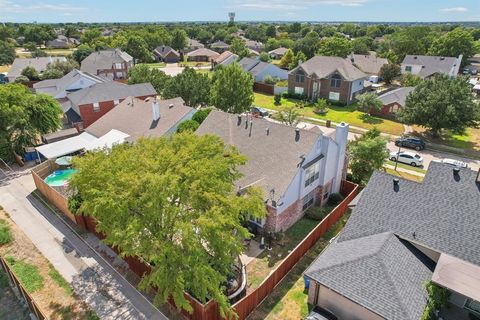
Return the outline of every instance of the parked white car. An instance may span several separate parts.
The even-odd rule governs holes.
[[[452,166],[464,168],[468,168],[468,164],[465,162],[458,160],[446,158],[443,159],[435,160],[433,161],[437,162],[447,164]]]
[[[415,153],[409,152],[399,152],[401,153],[395,152],[391,152],[389,158],[392,161],[397,161],[397,157],[398,158],[398,162],[407,164],[415,167],[418,166],[422,166],[423,164],[423,158],[419,155]]]

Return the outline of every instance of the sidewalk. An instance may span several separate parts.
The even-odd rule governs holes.
[[[77,234],[31,193],[36,189],[28,170],[18,177],[8,181],[2,181],[0,185],[0,203],[10,215],[12,219],[26,234],[39,250],[72,286],[75,292],[94,310],[101,319],[168,319],[96,252]]]

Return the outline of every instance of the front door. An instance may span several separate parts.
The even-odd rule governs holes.
[[[319,90],[320,85],[318,81],[314,81],[313,83],[313,87],[312,100],[316,100],[318,98]]]

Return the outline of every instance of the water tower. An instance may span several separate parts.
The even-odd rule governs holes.
[[[230,23],[234,23],[235,17],[235,12],[229,12],[229,19]]]

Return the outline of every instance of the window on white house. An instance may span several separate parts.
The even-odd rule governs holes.
[[[100,108],[99,103],[94,103],[93,106],[93,111],[95,112],[99,112],[100,110]]]
[[[339,88],[341,85],[341,80],[342,82],[341,78],[342,79],[340,75],[334,74],[336,75],[332,75],[331,80],[331,87],[334,87]]]
[[[305,187],[307,187],[313,183],[313,182],[319,178],[319,163],[317,163],[309,167],[305,170]]]
[[[123,67],[121,63],[116,63],[115,65],[115,69],[122,69]]]
[[[302,87],[295,87],[295,94],[304,94],[304,88]]]
[[[114,100],[114,104],[116,107],[119,103],[119,100],[117,99],[118,100]]]
[[[405,69],[406,72],[411,72],[412,70],[412,66],[406,66]]]
[[[299,72],[298,70],[295,76],[295,81],[298,83],[304,83],[305,79],[305,75],[304,75],[303,71],[299,70]]]
[[[303,211],[304,211],[310,207],[312,204],[313,206],[314,198],[314,190],[309,193],[303,198]]]

